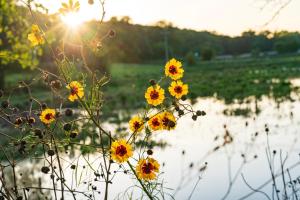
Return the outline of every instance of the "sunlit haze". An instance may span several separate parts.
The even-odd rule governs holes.
[[[107,0],[105,3],[106,14],[104,19],[108,20],[113,16],[127,16],[131,17],[133,23],[146,25],[150,25],[160,20],[165,20],[171,22],[177,27],[190,29],[214,31],[221,34],[234,35],[240,35],[244,30],[252,29],[257,31],[266,30],[281,30],[300,31],[299,16],[300,1],[294,0],[283,10],[280,13],[271,23],[266,26],[264,24],[269,21],[281,5],[275,4],[271,4],[261,9],[266,1],[262,0],[173,0]],[[83,21],[94,19],[99,19],[102,14],[99,4],[96,0],[94,5],[89,5],[87,0],[80,0],[81,5],[81,9],[75,17],[68,17],[64,21],[71,25],[75,25]],[[46,7],[49,8],[50,12],[54,12],[58,10],[62,1],[54,1],[41,0]]]

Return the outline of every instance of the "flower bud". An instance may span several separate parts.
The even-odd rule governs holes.
[[[149,80],[150,85],[152,85],[152,86],[156,85],[156,81],[154,79],[150,79],[152,80]]]

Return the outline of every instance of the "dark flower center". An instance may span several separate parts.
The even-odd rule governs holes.
[[[46,121],[47,120],[50,120],[54,117],[52,113],[47,113],[45,116]]]
[[[179,94],[183,93],[182,92],[182,87],[180,86],[176,86],[174,89],[175,92]]]
[[[134,128],[135,130],[139,129],[141,125],[140,124],[139,122],[135,121],[134,124]]]
[[[150,163],[146,163],[142,166],[142,170],[144,174],[149,174],[154,170],[154,166]]]
[[[125,146],[121,145],[119,146],[118,146],[116,150],[116,154],[120,156],[124,156],[127,152],[127,150]]]
[[[76,95],[78,92],[78,87],[74,87],[76,86],[72,87],[71,88],[71,95]]]
[[[168,125],[170,121],[167,117],[164,117],[162,120],[162,122],[164,126],[168,126]]]
[[[152,125],[155,126],[159,126],[160,124],[160,123],[157,118],[156,118],[152,120]]]
[[[177,73],[177,68],[173,65],[172,64],[169,68],[169,73],[173,74],[173,75]]]
[[[150,96],[152,100],[154,100],[158,99],[159,95],[159,94],[156,90],[152,90],[154,91],[151,91]]]

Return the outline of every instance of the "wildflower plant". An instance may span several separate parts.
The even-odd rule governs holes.
[[[109,82],[109,78],[94,71],[87,65],[86,58],[81,54],[84,67],[82,69],[77,62],[68,57],[64,50],[65,41],[62,41],[62,47],[57,54],[53,46],[48,42],[46,33],[36,21],[28,35],[28,39],[33,48],[41,44],[53,51],[53,59],[57,68],[57,74],[42,69],[38,69],[41,78],[57,100],[49,106],[33,96],[31,92],[30,84],[20,83],[18,87],[27,89],[29,98],[29,109],[23,111],[10,103],[9,99],[12,92],[4,92],[0,112],[1,119],[16,129],[19,134],[11,136],[1,131],[0,134],[8,139],[9,146],[5,148],[1,146],[1,150],[4,155],[0,166],[4,178],[6,167],[11,167],[14,178],[16,175],[16,165],[22,162],[23,158],[38,158],[43,161],[44,165],[40,170],[43,174],[50,174],[52,188],[48,188],[56,200],[60,194],[61,199],[66,199],[66,193],[70,194],[74,200],[79,194],[91,199],[96,198],[88,192],[84,192],[70,184],[64,174],[63,162],[67,158],[62,154],[70,147],[79,147],[86,165],[87,170],[94,172],[97,181],[104,185],[103,199],[108,199],[109,193],[109,186],[118,174],[112,168],[117,168],[137,181],[136,187],[142,189],[143,195],[151,199],[157,199],[159,194],[163,196],[163,182],[161,176],[162,172],[161,165],[153,153],[152,149],[145,145],[139,146],[137,141],[143,141],[143,144],[147,144],[154,134],[159,134],[163,131],[170,131],[175,130],[179,120],[183,115],[191,114],[194,121],[199,116],[203,115],[203,111],[194,111],[191,105],[183,102],[188,94],[188,85],[182,81],[184,70],[181,62],[173,58],[162,69],[162,77],[155,77],[158,81],[150,80],[144,94],[146,106],[135,116],[130,119],[128,123],[127,135],[120,135],[105,129],[103,125],[104,120],[101,114],[101,109],[105,105],[103,87]],[[3,196],[8,199],[19,199],[30,194],[28,187],[19,185],[17,177],[13,179],[13,188],[6,184],[5,179],[1,178],[2,187],[0,191]],[[68,4],[64,3],[60,11],[64,16],[68,12],[77,12],[80,8],[79,2],[70,0]],[[83,154],[96,153],[100,161],[98,170]],[[70,162],[70,170],[75,170],[77,177],[86,178],[84,174],[79,175],[77,170],[80,166]],[[86,134],[92,141],[81,139],[85,127],[89,127]],[[70,104],[77,107],[75,112],[68,108]],[[96,186],[92,186],[91,191],[97,191]],[[77,185],[83,182],[76,179]],[[168,84],[167,89],[161,86]],[[4,161],[10,164],[4,166]],[[30,8],[30,2],[26,5]],[[97,36],[91,40],[97,40]]]

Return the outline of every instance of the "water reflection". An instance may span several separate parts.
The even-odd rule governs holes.
[[[172,195],[177,199],[248,199],[268,199],[262,191],[271,197],[276,194],[272,189],[272,181],[267,156],[271,156],[270,160],[275,177],[281,169],[282,160],[284,160],[284,169],[291,167],[285,177],[286,189],[285,191],[282,176],[278,176],[275,180],[277,185],[277,193],[282,199],[286,190],[289,196],[293,189],[297,189],[298,183],[292,184],[299,174],[300,170],[299,163],[299,140],[298,134],[300,119],[300,102],[292,101],[286,101],[279,104],[275,101],[267,97],[263,97],[260,101],[250,100],[246,103],[227,105],[214,98],[198,99],[194,106],[198,110],[205,110],[207,115],[196,121],[190,120],[191,116],[184,116],[179,123],[175,131],[158,132],[153,134],[153,141],[166,141],[170,145],[166,148],[154,147],[154,155],[162,165],[162,174],[160,178],[164,185],[166,194]],[[96,152],[91,155],[80,155],[76,149],[74,155],[79,157],[69,156],[71,152],[65,152],[63,164],[67,183],[78,190],[88,192],[84,194],[99,197],[101,194],[94,191],[102,191],[103,185],[99,173],[98,175],[100,159]],[[140,199],[141,193],[137,187],[131,187],[137,183],[127,175],[125,168],[115,165],[113,170],[116,176],[109,190],[111,199],[128,199],[131,195],[136,199]],[[26,174],[32,166],[39,168],[45,163],[33,163],[24,160],[24,165],[18,168],[18,173]],[[38,169],[36,175],[27,179],[42,178],[45,187],[51,187],[50,175],[44,175]],[[233,110],[236,109],[247,109],[252,112],[239,116],[224,114],[224,110]],[[105,124],[106,128],[112,131],[119,129],[123,131],[121,124],[115,125]],[[79,199],[83,199],[85,195],[78,193]],[[70,171],[71,165],[76,165],[76,169]],[[261,192],[254,193],[258,187]],[[128,196],[124,197],[124,190]],[[165,199],[172,199],[166,195]]]

